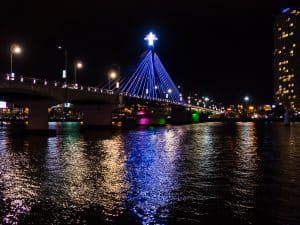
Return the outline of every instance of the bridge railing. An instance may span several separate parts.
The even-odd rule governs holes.
[[[216,111],[214,110],[188,104],[184,102],[177,102],[170,99],[154,98],[149,96],[145,96],[133,95],[129,93],[125,92],[119,92],[112,90],[100,88],[89,86],[85,86],[72,83],[61,82],[57,81],[50,81],[45,79],[35,78],[30,78],[22,76],[18,76],[10,74],[3,74],[5,75],[0,75],[0,80],[2,80],[19,83],[23,83],[29,85],[33,85],[46,86],[66,89],[70,89],[84,91],[113,95],[113,94],[121,96],[129,97],[133,99],[137,99],[146,100],[164,103],[167,103],[175,105],[183,106],[189,108],[194,108],[211,111]]]
[[[116,94],[113,90],[104,89],[90,86],[85,86],[72,83],[61,82],[57,81],[50,81],[46,79],[35,78],[31,78],[9,74],[5,74],[0,76],[1,81],[2,80],[9,81],[31,85],[47,86],[66,89],[71,89],[85,91],[100,93],[111,94],[109,95]]]
[[[46,79],[35,78],[31,78],[22,76],[18,76],[11,74],[5,74],[0,76],[0,79],[3,80],[15,82],[19,83],[23,83],[28,85],[32,85],[47,86],[66,89],[71,89],[85,91],[100,93],[103,93],[112,95],[114,94],[122,96],[126,96],[131,98],[147,100],[152,101],[175,104],[178,105],[186,106],[188,105],[183,102],[179,102],[173,101],[169,99],[154,98],[149,96],[143,96],[133,95],[129,93],[125,92],[120,92],[112,90],[95,87],[89,86],[85,86],[72,83],[61,82],[57,81],[50,81]]]

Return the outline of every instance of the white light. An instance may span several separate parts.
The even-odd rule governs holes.
[[[67,76],[66,70],[63,70],[62,73],[62,78],[64,78],[64,80]]]
[[[204,99],[206,102],[210,100],[208,99],[210,98],[206,97]]]
[[[118,83],[120,82],[116,82],[116,88],[118,89],[120,84]]]
[[[112,80],[117,78],[117,73],[115,71],[111,71],[109,75],[109,78],[112,79]]]
[[[247,96],[245,96],[244,99],[244,101],[247,101],[245,102],[249,101],[249,97]]]
[[[0,108],[2,109],[7,108],[7,105],[5,101],[0,101]]]
[[[167,91],[169,94],[172,93],[172,89],[168,89],[168,91]]]
[[[156,87],[155,85],[155,89],[158,89],[157,85]]]
[[[14,44],[11,46],[11,53],[14,54],[20,54],[22,52],[22,48],[18,45]]]
[[[81,69],[83,66],[82,62],[77,62],[76,67],[79,69]]]
[[[150,93],[149,92],[147,88],[146,90],[146,94]]]
[[[148,45],[150,46],[154,46],[154,41],[158,40],[157,36],[151,32],[149,34],[148,33],[144,39],[144,40],[148,41]]]
[[[70,108],[71,107],[71,103],[64,103],[64,107],[66,108]]]

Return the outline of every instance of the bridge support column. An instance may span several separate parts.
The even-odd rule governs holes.
[[[27,104],[26,104],[29,108],[28,123],[27,130],[32,131],[48,131],[48,110],[49,104],[44,102],[42,100],[40,101],[32,101]]]
[[[83,114],[83,122],[84,126],[102,127],[111,126],[112,124],[112,114],[114,107],[114,105],[110,104],[103,104],[99,105],[82,105],[78,107],[79,109]]]

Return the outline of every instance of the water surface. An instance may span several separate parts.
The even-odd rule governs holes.
[[[53,137],[15,135],[14,128],[0,127],[0,216],[3,224],[300,224],[300,124],[294,124],[288,127],[279,124],[231,123],[205,123],[190,125],[120,131],[78,131],[78,123],[50,123],[51,127],[58,129],[58,135]]]

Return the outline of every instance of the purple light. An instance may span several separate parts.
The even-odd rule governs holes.
[[[139,111],[138,110],[137,115],[145,115],[145,112],[143,111]]]
[[[289,11],[290,9],[291,8],[286,8],[282,10],[282,13],[285,13]]]
[[[141,125],[149,125],[150,123],[150,119],[148,118],[140,118],[138,124]]]

